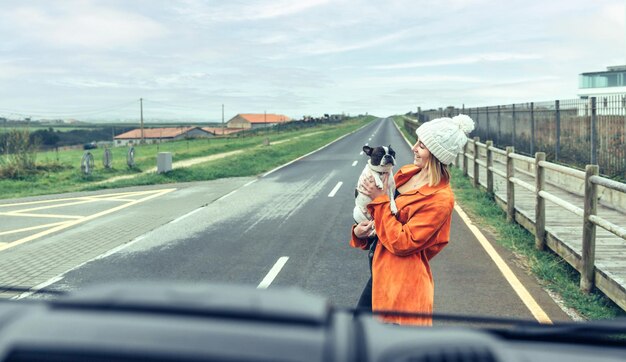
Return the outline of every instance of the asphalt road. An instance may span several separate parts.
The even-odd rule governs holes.
[[[273,287],[282,286],[295,286],[326,297],[336,306],[353,308],[369,275],[366,252],[348,246],[354,201],[354,187],[367,158],[361,154],[362,145],[391,145],[396,151],[399,166],[412,162],[411,149],[391,120],[381,119],[297,161],[241,186],[209,203],[170,217],[170,221],[152,229],[104,256],[80,265],[58,276],[49,289],[72,290],[103,282],[137,280],[168,280],[202,282],[221,282]],[[463,221],[455,211],[450,244],[431,262],[435,282],[435,312],[533,319],[533,316]],[[552,320],[567,320],[567,316],[539,286],[535,280],[509,262],[513,271]],[[171,192],[167,197],[192,204],[196,196],[211,183],[197,183]],[[168,208],[156,198],[144,206],[124,209],[128,213],[158,207],[168,213]],[[510,253],[495,246],[505,260],[513,260]],[[82,228],[91,227],[88,222]]]

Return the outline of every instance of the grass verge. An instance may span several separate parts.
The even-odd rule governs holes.
[[[560,257],[550,251],[540,251],[535,249],[534,235],[529,232],[518,224],[507,222],[505,213],[488,194],[473,187],[470,179],[464,176],[461,170],[455,167],[451,167],[452,180],[451,185],[455,194],[456,201],[471,218],[474,223],[494,235],[497,243],[503,246],[516,255],[524,268],[539,281],[544,288],[558,295],[566,307],[574,309],[579,315],[588,320],[605,319],[612,319],[620,317],[626,317],[626,312],[614,303],[602,293],[595,289],[589,294],[583,293],[579,288],[579,273]],[[394,120],[406,138],[412,142],[416,141],[416,136],[408,132],[404,127],[402,117],[395,117]]]

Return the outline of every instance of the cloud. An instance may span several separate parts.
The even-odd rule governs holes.
[[[469,64],[491,62],[516,61],[521,60],[528,60],[541,59],[543,56],[536,54],[526,54],[504,53],[488,53],[461,57],[453,57],[445,59],[440,59],[428,61],[421,61],[405,63],[392,64],[371,66],[370,69],[401,69],[438,66],[453,65]]]
[[[299,52],[312,55],[318,55],[334,53],[339,53],[362,49],[369,48],[381,45],[386,45],[395,41],[414,35],[415,33],[414,29],[405,29],[400,31],[377,37],[364,40],[359,42],[347,41],[340,43],[332,41],[318,41],[299,48]]]
[[[485,83],[484,79],[478,77],[468,76],[438,75],[425,75],[421,76],[393,76],[389,77],[381,76],[360,78],[357,82],[358,84],[369,85],[374,87],[385,86],[394,86],[400,84],[412,83],[418,86],[425,83],[432,83],[439,84],[448,83],[446,84],[455,83]]]
[[[87,1],[66,1],[62,2],[48,2],[46,7],[41,6],[37,7],[25,6],[3,11],[2,21],[10,23],[13,30],[35,42],[42,42],[50,46],[68,48],[76,46],[87,48],[107,48],[133,45],[149,39],[157,38],[167,33],[167,29],[160,24],[142,15],[100,6]]]
[[[203,21],[225,22],[240,21],[266,20],[298,14],[317,7],[327,4],[331,0],[310,0],[290,1],[292,0],[258,2],[243,5],[236,3],[225,2],[218,4],[209,4],[204,1],[191,0],[184,1],[182,6],[175,6],[175,10],[181,15]]]

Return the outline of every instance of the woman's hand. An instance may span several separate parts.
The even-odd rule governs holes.
[[[354,229],[354,233],[357,238],[362,239],[368,238],[374,228],[374,221],[372,220],[370,221],[363,221],[356,225]]]
[[[378,188],[373,177],[373,176],[364,179],[363,183],[361,185],[364,194],[371,198],[372,200],[379,196],[387,194],[388,190],[388,180],[389,174],[384,174],[382,178],[383,189]]]

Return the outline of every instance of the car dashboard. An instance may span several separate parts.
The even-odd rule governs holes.
[[[452,326],[414,327],[383,324],[370,314],[332,308],[325,298],[306,293],[296,288],[276,288],[261,290],[246,286],[151,283],[127,283],[99,286],[53,298],[6,300],[0,302],[0,362],[31,361],[321,361],[552,361],[556,360],[583,361],[625,361],[626,345],[619,343],[571,343],[536,334],[520,338],[486,329]]]

